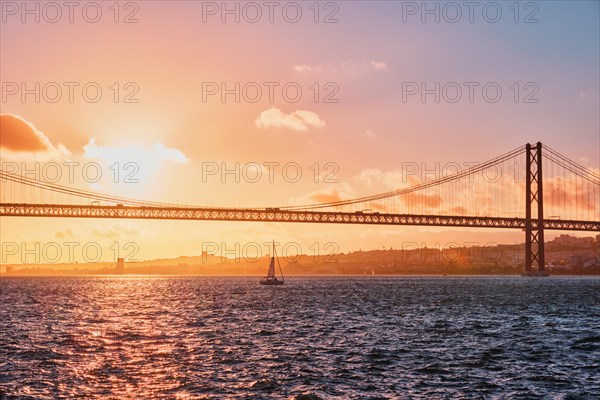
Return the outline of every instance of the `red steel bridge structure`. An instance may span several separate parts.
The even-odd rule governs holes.
[[[71,188],[30,178],[0,170],[0,179],[3,184],[19,185],[84,201],[88,204],[6,201],[12,190],[3,190],[0,205],[0,217],[23,217],[100,218],[171,220],[233,221],[345,224],[398,225],[511,229],[519,229],[525,232],[525,274],[544,274],[544,230],[600,232],[600,174],[591,168],[587,168],[538,142],[534,145],[528,144],[464,171],[457,172],[388,192],[364,197],[321,203],[261,208],[215,207],[194,207],[124,198]],[[498,170],[514,172],[509,180],[506,173],[498,179]],[[547,202],[550,214],[544,208]]]

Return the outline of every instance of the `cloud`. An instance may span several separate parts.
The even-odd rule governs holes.
[[[469,214],[468,209],[462,206],[454,206],[456,207],[452,207],[449,209],[452,214],[455,215],[467,215]]]
[[[400,197],[406,206],[412,207],[419,208],[417,207],[434,208],[439,208],[442,203],[442,197],[438,194],[427,194],[411,193]],[[409,212],[413,212],[412,211],[409,207]]]
[[[368,130],[361,134],[361,137],[366,138],[373,138],[377,135],[371,130]]]
[[[582,89],[578,92],[578,96],[580,100],[593,100],[598,98],[598,93],[596,90],[587,88],[588,89]]]
[[[94,236],[101,238],[116,238],[120,236],[118,232],[117,231],[113,229],[106,230],[93,229],[93,231],[92,232]]]
[[[187,163],[189,160],[181,150],[170,148],[159,142],[155,143],[151,148],[133,146],[123,147],[113,147],[97,144],[95,138],[91,138],[89,142],[83,147],[84,151],[84,157],[92,159],[117,160],[144,161],[170,161],[178,163]]]
[[[387,70],[388,68],[388,67],[387,63],[379,61],[371,61],[371,63],[372,67],[376,70]]]
[[[110,171],[102,176],[102,181],[89,184],[93,191],[107,190],[109,186],[121,183],[142,183],[142,185],[128,185],[129,191],[142,190],[145,184],[153,184],[157,174],[166,168],[165,163],[178,164],[186,164],[189,160],[183,152],[175,148],[170,148],[158,142],[150,146],[130,146],[116,147],[98,144],[93,137],[84,147],[84,158],[92,160],[100,165],[101,171]]]
[[[376,183],[381,183],[384,176],[384,172],[376,168],[366,168],[368,169],[361,170],[359,174],[355,176],[355,179],[360,182],[367,185],[369,187],[373,186]]]
[[[270,108],[269,110],[263,111],[255,121],[255,125],[259,128],[263,129],[276,128],[283,128],[298,131],[307,131],[309,127],[316,128],[323,128],[327,124],[315,113],[310,111],[298,110],[289,114],[284,114],[279,108]]]
[[[117,238],[123,236],[138,236],[140,233],[138,229],[134,227],[123,225],[117,224],[119,225],[114,225],[108,229],[98,229],[96,228],[92,230],[92,234],[97,237],[102,238]]]
[[[341,185],[309,193],[301,197],[290,200],[290,204],[296,205],[300,205],[333,202],[355,198],[356,194],[347,182],[343,182]]]
[[[385,71],[389,69],[387,62],[376,60],[366,61],[364,60],[360,61],[348,60],[335,64],[313,65],[301,64],[293,66],[295,72],[300,74],[304,73],[319,72],[341,73],[343,72],[348,73],[371,72]]]
[[[353,178],[369,186],[382,184],[389,189],[398,189],[415,185],[421,183],[414,176],[403,172],[400,170],[382,171],[377,168],[368,168],[361,171]]]
[[[35,127],[32,123],[16,115],[10,114],[0,114],[0,148],[6,152],[12,158],[17,158],[21,156],[42,160],[57,159],[61,159],[70,155],[69,151],[64,145],[60,144],[54,146],[46,135]]]
[[[321,193],[314,193],[311,197],[318,203],[323,203],[339,201],[343,200],[342,192],[335,188],[331,188],[330,190],[319,192]]]
[[[577,219],[581,217],[581,212],[593,211],[592,217],[597,218],[598,209],[596,199],[598,192],[594,190],[594,185],[589,185],[574,177],[564,177],[556,176],[556,177],[544,179],[543,184],[545,212],[553,210],[555,213],[560,212],[564,213],[570,211],[570,205],[576,205],[575,209],[580,213],[579,217],[576,212],[572,212],[576,216],[572,219]],[[598,174],[598,170],[590,168],[590,172]],[[565,218],[564,214],[559,216]]]
[[[62,231],[58,231],[55,233],[55,237],[57,238],[61,238],[65,239],[70,238],[74,238],[75,236],[71,229],[67,228]]]
[[[292,199],[288,203],[292,205],[306,205],[336,202],[353,199],[359,197],[356,192],[348,182],[344,182],[337,186],[309,193],[301,197]],[[405,205],[426,207],[431,208],[438,208],[442,205],[443,199],[437,194],[430,195],[426,194],[413,194],[402,196],[402,200]],[[360,210],[360,206],[375,212],[398,212],[397,207],[384,201],[382,202],[375,201],[373,202],[356,204],[350,209],[346,208],[345,211]],[[365,170],[365,176],[372,173],[378,180],[384,177],[384,173],[376,169]],[[368,179],[363,176],[363,179]]]
[[[320,71],[321,69],[321,67],[317,66],[315,67],[307,65],[294,65],[294,70],[299,73],[315,71]]]

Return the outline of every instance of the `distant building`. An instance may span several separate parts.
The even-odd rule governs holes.
[[[558,264],[549,264],[545,267],[550,271],[568,270],[572,270],[573,268],[574,267],[569,264],[562,264],[564,265]]]
[[[593,237],[584,237],[579,239],[580,242],[587,246],[591,246],[594,245],[595,241]]]
[[[580,256],[575,255],[570,257],[569,264],[572,267],[582,267],[583,265],[583,260],[581,256]]]
[[[596,237],[597,247],[597,264],[600,265],[600,235],[599,233]]]
[[[560,234],[558,237],[554,238],[553,242],[557,244],[572,245],[577,243],[577,238],[569,235],[567,234]]]
[[[586,268],[595,268],[599,266],[600,264],[598,261],[599,260],[595,257],[590,257],[586,259],[585,259],[583,263],[583,267]]]
[[[550,242],[552,244],[566,246],[570,246],[585,247],[593,245],[595,241],[593,237],[576,237],[566,234],[561,234]],[[596,241],[600,240],[597,235]]]
[[[118,258],[116,265],[116,274],[124,274],[124,258]]]

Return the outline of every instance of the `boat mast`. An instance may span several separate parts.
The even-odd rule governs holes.
[[[276,258],[277,260],[277,262],[280,272],[282,279],[284,278],[284,277],[280,263],[278,256],[277,258],[276,255],[276,253],[274,241],[273,239],[273,254]]]

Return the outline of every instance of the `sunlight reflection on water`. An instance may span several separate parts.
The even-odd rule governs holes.
[[[446,277],[290,278],[283,287],[261,287],[255,279],[235,278],[139,277],[87,277],[79,278],[2,278],[1,287],[0,389],[7,396],[102,398],[282,398],[311,393],[323,398],[436,398],[495,396],[531,398],[548,396],[594,398],[600,395],[600,281],[596,278]],[[231,293],[242,287],[244,294]]]

